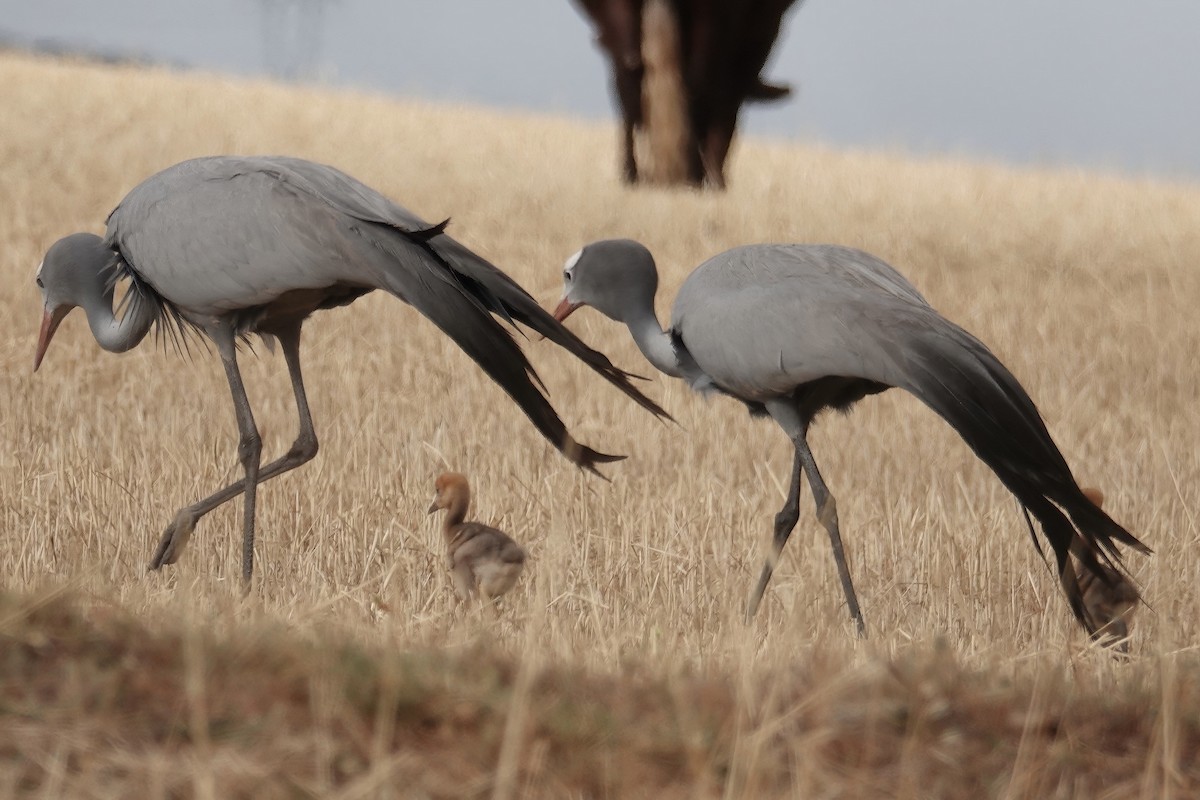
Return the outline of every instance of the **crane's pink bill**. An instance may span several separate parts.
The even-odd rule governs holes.
[[[48,309],[45,310],[40,330],[35,356],[33,371],[37,372],[48,346],[59,325],[71,308],[61,306],[52,310]]]
[[[560,302],[553,313],[554,318],[561,323],[576,310],[584,304],[580,303],[573,303],[564,297]]]

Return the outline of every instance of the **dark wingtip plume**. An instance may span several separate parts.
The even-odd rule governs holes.
[[[1064,508],[1077,527],[1090,533],[1113,566],[1122,563],[1121,553],[1116,544],[1119,543],[1143,555],[1151,555],[1153,550],[1112,518],[1095,499],[1093,489],[1082,490],[1075,486],[1069,502],[1064,503]]]
[[[622,455],[606,454],[589,448],[585,448],[591,462],[596,463],[613,463],[626,460],[628,456]]]
[[[426,243],[432,239],[444,233],[451,220],[449,217],[438,223],[429,227],[413,230],[405,230],[404,233],[417,242]]]
[[[466,267],[433,246],[430,240],[444,233],[451,218],[447,218],[436,225],[413,231],[402,231],[410,240],[419,245],[442,266],[447,269],[447,275],[456,282],[466,295],[486,310],[502,318],[523,337],[527,338],[517,325],[506,304],[489,288],[478,280],[478,276],[472,276],[463,271]],[[447,242],[475,258],[480,258],[447,236]],[[487,262],[482,262],[492,269],[496,269]]]
[[[432,243],[422,242],[440,265],[446,267],[468,296],[480,307],[497,315],[519,332],[516,322],[549,339],[575,356],[642,407],[656,416],[674,421],[670,414],[631,383],[631,375],[612,364],[606,355],[591,348],[538,304],[523,288],[493,265],[447,235],[434,247]],[[421,240],[406,232],[415,241]],[[442,226],[433,226],[429,231]]]
[[[607,481],[611,480],[596,468],[598,464],[612,463],[625,460],[627,456],[606,454],[595,450],[574,440],[568,433],[564,438],[559,450],[562,454],[579,467]]]
[[[1081,591],[1077,569],[1134,602],[1141,599],[1121,560],[1121,546],[1146,554],[1151,549],[1113,519],[1079,487],[1031,398],[1013,375],[977,338],[931,311],[920,319],[927,324],[902,344],[911,370],[905,387],[945,419],[1022,504],[1034,544],[1044,561],[1046,557],[1028,516],[1036,518],[1056,558],[1058,576],[1073,615],[1091,635],[1102,628],[1090,614]]]
[[[517,403],[542,434],[573,463],[602,477],[595,465],[619,460],[624,457],[607,455],[579,444],[565,434],[565,426],[546,398],[546,388],[513,337],[497,320],[507,321],[516,330],[518,322],[546,335],[656,416],[674,421],[670,414],[638,390],[605,355],[589,347],[559,323],[522,288],[494,266],[448,236],[434,244],[428,240],[443,230],[447,221],[416,232],[388,226],[422,248],[429,257],[420,262],[446,280],[423,282],[421,292],[414,292],[390,269],[379,272],[384,286],[406,300],[453,338]],[[377,243],[398,261],[404,261],[404,254],[389,247],[386,238]]]

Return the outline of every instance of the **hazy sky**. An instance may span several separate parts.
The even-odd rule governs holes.
[[[767,72],[773,80],[792,82],[799,92],[783,105],[750,107],[743,115],[742,132],[849,146],[979,156],[1006,162],[1096,167],[1200,181],[1200,4],[1191,0],[910,0],[809,0],[791,13]],[[409,96],[559,112],[592,118],[613,117],[606,66],[592,42],[588,25],[568,0],[329,0],[317,31],[320,80]],[[130,51],[188,65],[248,74],[264,73],[268,67],[268,29],[277,32],[271,46],[281,47],[279,9],[292,0],[274,0],[277,15],[268,17],[260,0],[40,0],[34,3],[0,0],[0,35],[19,42],[47,39],[117,52]]]

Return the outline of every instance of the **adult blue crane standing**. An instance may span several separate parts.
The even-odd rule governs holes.
[[[346,305],[376,289],[386,290],[413,306],[449,336],[509,394],[543,436],[572,462],[594,473],[598,464],[619,460],[575,441],[547,399],[544,386],[518,344],[498,320],[527,326],[564,348],[655,415],[670,418],[665,411],[635,388],[625,373],[561,325],[507,275],[444,233],[446,222],[432,226],[359,181],[331,167],[295,158],[218,156],[190,160],[165,169],[136,186],[108,216],[106,237],[77,232],[51,245],[36,275],[45,308],[33,366],[36,371],[59,324],[74,307],[83,307],[98,345],[111,352],[124,352],[137,345],[153,327],[178,339],[198,331],[212,339],[222,360],[233,399],[240,436],[238,452],[244,478],[179,511],[163,533],[149,569],[176,562],[200,518],[225,502],[244,492],[242,577],[248,585],[252,577],[257,485],[304,464],[316,455],[318,446],[300,371],[301,326],[314,311]],[[261,466],[261,442],[237,363],[238,342],[254,334],[277,339],[285,357],[299,415],[299,435],[287,454]],[[113,305],[116,283],[129,281],[123,317]]]
[[[1150,550],[1082,492],[1026,390],[982,342],[938,313],[898,271],[867,252],[831,245],[766,244],[741,246],[711,258],[692,271],[675,297],[670,328],[664,332],[653,311],[659,276],[652,254],[642,245],[627,239],[592,242],[568,260],[563,271],[564,295],[554,314],[560,322],[583,305],[625,324],[647,360],[663,373],[682,379],[696,391],[728,395],[744,402],[754,416],[771,416],[791,439],[795,453],[788,497],[775,520],[773,550],[749,599],[748,616],[755,614],[778,557],[797,522],[802,476],[806,476],[815,498],[817,517],[828,533],[850,614],[861,635],[866,628],[844,554],[835,500],[821,476],[806,437],[811,424],[823,409],[847,410],[862,398],[896,387],[906,389],[946,420],[1021,503],[1038,521],[1055,555],[1059,579],[1074,617],[1095,637],[1116,645],[1124,621],[1110,616],[1114,609],[1126,610],[1140,595],[1121,570],[1120,545],[1148,554]],[[1042,550],[1030,524],[1034,545]]]

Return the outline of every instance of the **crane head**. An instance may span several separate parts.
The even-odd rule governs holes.
[[[626,321],[627,316],[652,308],[658,280],[657,271],[652,256],[644,246],[631,240],[605,240],[591,243],[568,259],[563,268],[564,294],[553,315],[560,323],[581,306],[589,305],[615,321]]]
[[[88,233],[76,233],[58,240],[48,250],[36,273],[36,283],[42,295],[44,311],[34,361],[34,372],[39,368],[50,342],[62,321],[72,309],[83,303],[90,293],[95,293],[98,273],[96,262],[107,258],[101,237]]]
[[[465,508],[469,504],[470,494],[469,484],[465,476],[459,473],[443,473],[436,478],[434,499],[428,510],[429,515],[456,504],[460,504]]]

